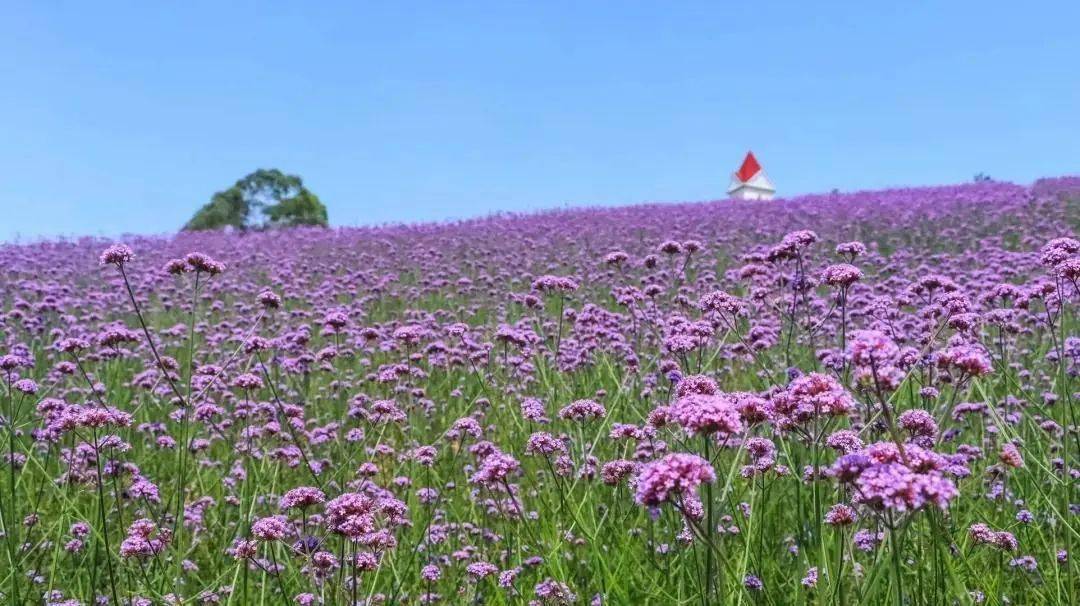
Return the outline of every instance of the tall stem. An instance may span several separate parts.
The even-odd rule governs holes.
[[[557,370],[558,368],[558,359],[560,354],[563,325],[563,316],[565,297],[560,293],[559,297],[558,316],[558,324],[556,340],[555,355],[554,363]]]
[[[95,458],[97,481],[97,490],[99,510],[99,517],[101,524],[101,530],[104,541],[106,566],[113,598],[115,604],[121,604],[116,587],[113,565],[105,505],[103,476],[102,471],[101,454],[97,431],[95,428],[92,433]]]
[[[17,558],[18,532],[18,519],[17,510],[15,462],[14,456],[15,438],[14,400],[12,390],[12,379],[11,372],[7,371],[7,384],[5,420],[5,424],[8,434],[8,465],[10,472],[9,498],[10,504],[10,512],[5,512],[0,501],[0,515],[3,519],[3,529],[6,533],[5,540],[8,546],[8,555],[9,559],[12,591],[10,596],[13,604],[18,604],[20,597],[19,570],[16,570],[15,562]]]
[[[705,506],[706,509],[707,535],[709,543],[713,543],[715,530],[714,511],[713,495],[711,482],[705,484],[706,501]],[[705,592],[706,604],[711,597],[713,582],[713,566],[714,556],[713,551],[710,547],[706,552],[705,581]],[[704,457],[711,465],[710,448],[710,439],[707,434],[703,438]]]
[[[892,550],[892,565],[896,591],[896,602],[897,606],[903,606],[903,587],[899,529],[897,529],[890,516],[889,532]]]
[[[176,579],[179,580],[183,558],[179,556],[183,553],[181,535],[183,528],[182,522],[186,496],[186,476],[187,452],[189,443],[187,422],[189,415],[188,405],[191,404],[191,390],[194,365],[193,359],[194,351],[194,326],[201,272],[196,271],[192,294],[188,331],[187,390],[186,396],[181,397],[180,439],[178,449],[177,507],[173,523],[173,539],[177,550],[176,567]],[[162,372],[168,372],[162,367]]]

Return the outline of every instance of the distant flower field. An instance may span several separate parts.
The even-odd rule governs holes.
[[[0,595],[7,604],[530,604],[1080,604],[1080,441],[1076,420],[1080,362],[1080,178],[1060,178],[1025,187],[1001,183],[811,196],[779,201],[657,205],[502,216],[450,224],[67,240],[0,246],[0,379],[2,383]]]

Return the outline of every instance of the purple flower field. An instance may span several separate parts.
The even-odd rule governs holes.
[[[1080,602],[1080,444],[1076,420],[1080,361],[1080,176],[1019,185],[996,183],[809,196],[766,202],[733,201],[557,211],[443,224],[66,240],[0,246],[0,377],[2,381],[0,590],[5,604],[73,604],[1064,604]]]

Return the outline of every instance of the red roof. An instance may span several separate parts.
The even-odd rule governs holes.
[[[761,167],[752,152],[749,150],[742,164],[736,173],[736,177],[742,182],[746,182],[753,178],[757,173],[761,171]]]

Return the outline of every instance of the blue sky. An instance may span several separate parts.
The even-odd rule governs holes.
[[[259,166],[300,174],[328,206],[332,224],[347,225],[466,217],[500,210],[722,198],[730,173],[751,147],[783,194],[967,181],[977,172],[1024,183],[1041,176],[1080,172],[1079,3],[943,2],[917,8],[914,3],[624,2],[361,3],[357,2],[6,2],[0,12],[0,240],[72,234],[160,233],[175,230],[212,194]]]

